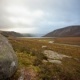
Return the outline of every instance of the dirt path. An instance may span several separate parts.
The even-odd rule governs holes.
[[[24,69],[21,69],[20,74],[21,72],[20,78],[19,76],[18,80],[36,80],[36,74],[32,69],[28,69],[22,68]]]

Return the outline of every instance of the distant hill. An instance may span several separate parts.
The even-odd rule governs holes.
[[[0,34],[4,35],[6,37],[23,37],[23,35],[19,33],[12,31],[0,31]]]
[[[80,37],[80,25],[76,25],[74,26],[70,26],[63,28],[55,30],[45,35],[44,37]]]
[[[0,34],[4,35],[6,37],[36,37],[36,35],[34,34],[22,33],[20,33],[12,31],[0,31]]]
[[[44,34],[32,33],[24,33],[23,36],[26,37],[40,37]]]
[[[24,33],[23,36],[26,37],[35,37],[35,35],[33,34]]]

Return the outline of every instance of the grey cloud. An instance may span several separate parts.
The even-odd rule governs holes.
[[[21,28],[23,27],[27,29],[27,28],[32,27],[33,27],[33,26],[37,28],[38,32],[42,30],[44,30],[45,27],[47,31],[45,31],[46,33],[49,29],[52,30],[50,29],[55,29],[60,27],[64,27],[68,25],[80,24],[80,1],[78,0],[0,0],[0,29],[6,29],[19,27]],[[13,12],[13,14],[6,11],[6,9],[4,9],[8,6],[21,6],[25,7],[26,11],[28,8],[31,12],[31,13],[35,11],[35,10],[39,10],[43,11],[44,15],[41,19],[39,18],[35,20],[37,21],[33,22],[36,24],[32,25],[28,24],[27,19],[29,16],[26,17],[26,15],[15,15]],[[10,21],[9,18],[9,17],[13,17],[15,18],[22,17],[26,19],[26,21],[25,21],[26,23],[21,23],[21,21],[17,21],[16,23]],[[47,22],[51,22],[51,24],[49,23]]]

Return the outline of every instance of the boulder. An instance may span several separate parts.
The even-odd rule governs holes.
[[[17,62],[17,57],[11,45],[8,41],[7,38],[6,38],[0,34],[0,80],[4,80],[11,77],[15,72],[17,70],[18,60]]]

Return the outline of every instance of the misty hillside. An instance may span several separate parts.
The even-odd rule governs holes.
[[[23,37],[23,35],[19,33],[12,31],[0,31],[0,34],[4,35],[6,37]]]
[[[75,25],[77,26],[70,26],[63,28],[55,30],[45,35],[44,37],[80,37],[80,25]]]
[[[24,33],[23,36],[26,37],[35,37],[35,35],[26,33]]]

